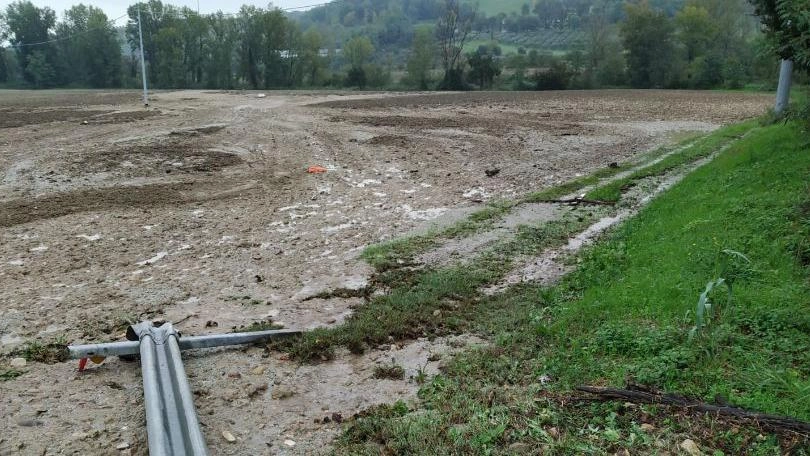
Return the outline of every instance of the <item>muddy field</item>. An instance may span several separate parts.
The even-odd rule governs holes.
[[[338,324],[362,298],[310,299],[335,288],[364,288],[371,270],[357,257],[365,246],[457,219],[494,199],[513,198],[634,158],[661,145],[762,113],[772,101],[770,95],[654,91],[434,94],[355,94],[287,93],[259,97],[253,92],[164,92],[154,95],[148,112],[141,107],[138,92],[0,92],[0,354],[0,370],[9,366],[13,352],[31,341],[103,342],[121,339],[128,320],[161,319],[177,322],[184,335],[222,332],[270,319],[300,330]],[[186,365],[209,446],[215,454],[318,454],[340,430],[340,421],[374,404],[413,398],[417,384],[407,379],[421,369],[435,373],[443,355],[485,341],[468,336],[382,347],[361,357],[343,354],[334,362],[304,367],[256,347],[187,354]],[[28,363],[18,378],[0,382],[0,454],[147,454],[138,364],[110,360],[79,375],[74,363]],[[407,368],[405,381],[372,379],[373,366],[393,360]],[[326,167],[326,174],[306,174],[312,164]],[[221,432],[231,432],[238,440],[229,444]]]

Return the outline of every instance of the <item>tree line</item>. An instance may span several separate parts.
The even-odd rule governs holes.
[[[777,55],[791,55],[798,60],[809,58],[799,29],[808,25],[795,0],[738,0],[532,0],[517,14],[488,17],[477,13],[473,3],[456,0],[343,0],[299,14],[288,14],[278,9],[243,6],[236,14],[204,14],[152,0],[129,6],[126,26],[118,27],[98,8],[79,4],[65,11],[60,18],[48,7],[39,8],[26,0],[17,0],[0,13],[0,41],[11,45],[0,53],[0,84],[38,88],[55,87],[137,87],[140,79],[140,54],[145,58],[149,85],[159,88],[260,89],[312,87],[352,87],[440,89],[502,88],[518,90],[613,87],[710,88],[721,87],[734,88],[774,78]],[[530,18],[533,27],[554,29],[577,28],[585,38],[560,55],[523,47],[507,53],[496,43],[470,45],[470,32],[485,30],[507,30],[519,18]],[[795,44],[778,47],[761,32],[753,13],[760,14],[767,30],[778,28],[784,36],[797,36]],[[143,39],[142,51],[138,32],[139,16]],[[792,21],[782,18],[792,14],[798,18]]]

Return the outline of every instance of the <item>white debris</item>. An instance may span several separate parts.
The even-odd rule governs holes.
[[[347,224],[343,224],[336,226],[322,228],[321,231],[328,234],[343,230],[351,227],[353,223],[345,223]]]
[[[278,209],[278,212],[283,212],[296,209],[302,206],[300,205],[302,204],[295,204],[297,205],[283,207]]]
[[[144,266],[153,264],[160,260],[164,258],[168,255],[168,251],[163,251],[158,253],[153,257],[149,259],[136,263],[139,266]]]
[[[260,93],[256,95],[256,98],[266,98],[267,95],[263,93]]]
[[[437,218],[449,210],[446,208],[431,208],[424,210],[414,210],[408,205],[403,205],[400,209],[404,212],[407,217],[413,220],[418,220],[422,221],[431,220]]]
[[[378,180],[372,179],[366,179],[361,182],[354,185],[358,188],[363,188],[369,185],[377,185],[382,184],[382,182]]]
[[[478,198],[485,199],[490,197],[491,195],[482,188],[481,187],[477,187],[467,191],[462,195],[466,198]]]
[[[12,260],[7,262],[7,264],[13,266],[23,266],[24,264],[25,263],[21,260]]]
[[[10,367],[17,369],[26,367],[27,362],[25,358],[13,358],[10,363]]]
[[[383,198],[389,196],[385,193],[379,192],[374,192],[373,195],[380,198]]]
[[[44,245],[40,245],[36,247],[30,249],[31,252],[43,252],[48,250],[48,247]]]
[[[408,190],[400,190],[401,193],[408,194],[412,194],[416,192],[416,189],[410,189]]]
[[[233,435],[233,434],[228,431],[222,431],[222,435],[225,440],[230,443],[236,442],[236,438]]]
[[[142,228],[148,231],[152,230],[156,225],[146,225],[142,226]]]
[[[225,235],[218,241],[218,245],[221,245],[231,243],[235,240],[235,236],[229,235]]]
[[[102,238],[103,237],[99,234],[87,235],[83,234],[76,236],[76,237],[84,239],[91,242],[96,241]]]
[[[296,442],[290,439],[286,439],[285,441],[284,439],[284,444],[289,447],[294,447],[296,444]]]

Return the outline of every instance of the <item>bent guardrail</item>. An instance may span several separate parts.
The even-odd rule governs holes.
[[[157,324],[147,321],[132,326],[127,330],[128,338],[137,340],[122,342],[69,346],[68,351],[71,358],[80,360],[79,370],[83,370],[89,358],[99,363],[104,357],[140,355],[146,413],[149,454],[153,456],[206,456],[208,452],[200,426],[181,356],[181,350],[208,348],[244,344],[300,334],[297,330],[278,330],[205,336],[183,337],[168,323]]]

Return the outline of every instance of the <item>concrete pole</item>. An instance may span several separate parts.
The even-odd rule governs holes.
[[[782,60],[781,62],[780,77],[777,92],[777,96],[775,108],[775,113],[779,115],[783,114],[789,103],[793,65],[792,60]]]
[[[148,107],[149,104],[147,87],[146,74],[145,62],[143,41],[142,36],[141,20],[140,9],[140,4],[138,4],[138,19],[139,39],[140,43],[141,65],[142,69],[143,91],[143,102],[145,107]]]

